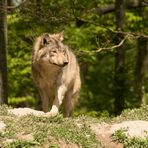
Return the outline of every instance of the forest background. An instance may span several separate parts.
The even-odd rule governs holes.
[[[54,33],[60,32],[64,30],[64,43],[72,48],[78,59],[81,69],[82,86],[79,103],[76,110],[78,114],[85,113],[83,114],[90,113],[91,115],[100,116],[102,112],[105,114],[115,115],[121,113],[124,108],[135,108],[148,103],[148,21],[148,0],[142,0],[88,0],[6,0],[1,0],[0,3],[0,104],[7,103],[15,107],[25,106],[38,109],[40,105],[38,93],[32,79],[31,70],[31,65],[32,49],[35,38],[45,32]]]

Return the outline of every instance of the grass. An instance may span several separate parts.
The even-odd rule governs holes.
[[[147,148],[148,146],[148,138],[144,138],[132,137],[133,138],[128,137],[125,133],[125,130],[123,129],[119,129],[121,130],[117,130],[112,136],[114,140],[118,142],[123,143],[125,148]]]
[[[125,148],[148,148],[148,137],[143,138],[137,137],[128,137],[125,133],[126,130],[124,129],[120,129],[116,131],[112,136],[113,139],[117,142],[123,143]],[[130,110],[132,109],[127,109],[123,111],[121,115],[113,119],[112,122],[117,122],[115,123],[119,122],[131,120],[143,120],[148,121],[148,105],[145,105],[139,108],[137,108]]]
[[[102,148],[101,144],[97,141],[94,133],[90,129],[89,124],[96,123],[105,122],[109,124],[118,123],[123,121],[134,120],[144,120],[148,121],[148,106],[143,106],[140,108],[129,110],[131,109],[124,110],[122,114],[118,117],[112,118],[103,114],[102,118],[98,119],[86,116],[78,116],[74,118],[63,118],[62,114],[53,118],[37,117],[33,115],[29,115],[21,117],[16,117],[18,116],[8,114],[8,106],[0,106],[0,121],[2,121],[6,124],[6,128],[4,131],[0,131],[0,147],[5,148],[41,148],[45,147],[50,148],[60,148],[61,145],[66,145],[70,147],[74,147],[75,146],[83,148]],[[125,129],[120,129],[115,132],[112,136],[113,140],[118,142],[123,143],[125,148],[144,148],[148,147],[148,137],[142,139],[142,138],[133,137],[133,138],[128,137],[125,133]]]
[[[84,117],[70,118],[64,118],[60,115],[56,117],[52,118],[41,117],[37,117],[33,115],[29,115],[21,117],[18,117],[14,115],[11,115],[7,113],[8,107],[6,106],[1,106],[0,109],[0,121],[2,121],[6,124],[6,128],[5,131],[0,132],[0,147],[11,148],[23,148],[30,148],[34,147],[41,148],[45,146],[47,147],[56,148],[60,147],[61,140],[64,144],[69,145],[67,144],[71,145],[75,144],[79,147],[86,148],[96,148],[100,146],[100,145],[96,139],[95,135],[92,132],[89,127],[88,120],[83,116]],[[23,137],[27,137],[28,134],[31,138],[29,139]]]
[[[113,119],[114,122],[118,122],[132,120],[143,120],[148,121],[148,105],[144,105],[139,108],[131,109],[125,109],[120,116],[117,117]]]

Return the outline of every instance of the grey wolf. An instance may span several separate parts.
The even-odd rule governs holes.
[[[59,112],[59,108],[63,103],[64,114],[65,118],[71,116],[74,109],[74,107],[78,99],[81,86],[80,71],[80,69],[78,63],[74,54],[68,46],[67,46],[63,43],[63,39],[64,37],[63,32],[54,34],[45,33],[43,34],[37,38],[34,44],[33,50],[32,63],[32,71],[33,79],[38,89],[41,98],[42,106],[43,111],[46,112],[47,116],[56,116]],[[51,108],[49,112],[48,113],[49,107]]]

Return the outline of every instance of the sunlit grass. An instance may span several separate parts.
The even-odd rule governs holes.
[[[7,106],[3,106],[1,107],[0,108],[0,120],[4,122],[6,125],[6,129],[2,132],[0,132],[0,147],[12,148],[19,147],[41,147],[41,148],[46,145],[51,146],[60,147],[60,143],[57,141],[62,140],[64,143],[69,144],[74,144],[80,147],[96,148],[100,145],[97,141],[95,136],[92,132],[89,127],[89,123],[88,125],[86,117],[77,117],[76,119],[72,118],[63,118],[62,114],[53,118],[39,117],[37,117],[33,115],[27,115],[22,117],[18,117],[14,115],[9,115],[7,112],[8,107]],[[20,137],[24,137],[27,135],[31,135],[33,137],[30,139],[26,139]],[[82,124],[81,125],[80,127],[78,123]],[[8,139],[10,140],[5,140]]]

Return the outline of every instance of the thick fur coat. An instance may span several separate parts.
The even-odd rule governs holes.
[[[44,33],[43,35],[39,36],[36,40],[34,44],[32,62],[32,72],[34,81],[38,89],[41,98],[43,111],[46,112],[48,116],[54,116],[58,114],[59,112],[59,107],[63,104],[64,111],[64,115],[67,117],[71,116],[75,105],[79,96],[80,87],[81,87],[80,73],[80,69],[78,63],[74,54],[67,46],[63,44],[63,33],[52,34]],[[50,112],[49,110],[50,107]]]

